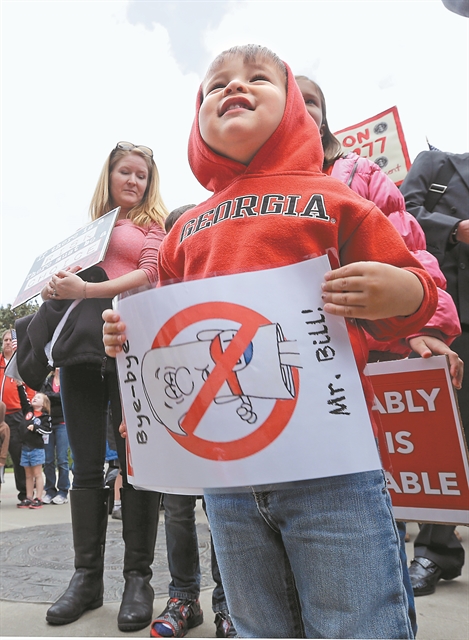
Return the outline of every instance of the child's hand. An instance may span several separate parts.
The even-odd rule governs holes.
[[[126,438],[127,436],[127,429],[126,424],[124,420],[123,419],[119,427],[119,432],[121,436],[121,437]]]
[[[434,355],[448,355],[450,366],[450,374],[452,378],[452,384],[457,389],[461,389],[464,369],[464,364],[456,352],[452,351],[442,340],[432,336],[417,336],[409,339],[409,347],[423,358],[428,358]]]
[[[102,317],[104,321],[103,330],[103,342],[105,347],[105,351],[108,356],[114,357],[123,350],[121,345],[126,341],[125,329],[126,329],[125,323],[120,321],[120,315],[111,309],[108,309],[103,312]]]
[[[27,428],[28,430],[33,431],[34,429],[33,425],[28,425]]]
[[[409,316],[416,312],[422,303],[424,292],[423,288],[417,276],[411,272],[388,264],[376,262],[355,262],[326,273],[324,277],[325,281],[322,285],[323,292],[322,297],[325,303],[324,310],[328,313],[345,317],[375,320],[398,316]]]

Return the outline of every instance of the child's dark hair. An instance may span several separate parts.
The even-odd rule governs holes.
[[[285,82],[287,82],[287,69],[284,62],[272,51],[268,48],[264,46],[256,44],[248,44],[235,46],[220,53],[213,61],[210,65],[205,75],[204,81],[217,67],[223,63],[226,58],[234,56],[242,55],[244,63],[252,62],[260,58],[266,59],[272,62],[285,77]],[[203,98],[201,95],[201,101]]]
[[[324,152],[324,161],[323,168],[326,169],[334,163],[339,158],[343,155],[342,147],[340,142],[330,130],[327,119],[327,114],[325,97],[319,85],[314,81],[308,77],[303,75],[296,75],[295,80],[305,80],[313,84],[317,90],[321,101],[322,121],[321,126],[323,127],[322,144]]]
[[[172,210],[165,220],[165,230],[168,234],[180,216],[190,209],[194,208],[197,205],[193,204],[187,204],[189,205],[184,205]]]

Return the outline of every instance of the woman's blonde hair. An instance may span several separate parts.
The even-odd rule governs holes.
[[[128,150],[116,148],[111,151],[104,165],[90,205],[90,219],[95,220],[112,210],[115,206],[111,199],[109,177],[115,166],[121,159],[130,154],[135,154],[144,159],[148,170],[148,183],[141,202],[130,210],[126,217],[139,227],[147,227],[154,221],[164,228],[164,221],[169,213],[162,199],[159,189],[159,174],[153,158],[136,148]]]
[[[305,80],[311,83],[317,90],[321,101],[322,121],[321,125],[323,133],[322,136],[322,143],[324,154],[324,158],[323,169],[325,170],[335,162],[339,158],[343,155],[342,147],[340,142],[331,131],[327,119],[327,114],[326,103],[324,94],[319,85],[308,77],[303,75],[296,75],[295,80]]]

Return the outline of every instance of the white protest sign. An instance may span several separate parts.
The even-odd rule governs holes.
[[[39,294],[52,275],[65,268],[80,267],[80,271],[95,265],[104,259],[108,246],[111,234],[120,211],[120,206],[108,213],[75,232],[75,233],[58,244],[39,255],[35,260],[12,306],[14,308]]]
[[[397,185],[401,184],[406,175],[411,164],[406,143],[397,108],[394,106],[364,121],[334,133],[342,145],[343,149],[347,152],[354,152],[375,162]]]
[[[380,468],[380,463],[360,380],[344,320],[323,313],[321,301],[323,274],[330,268],[327,256],[318,258],[287,267],[175,284],[139,293],[118,301],[118,310],[127,327],[127,342],[117,361],[128,434],[129,470],[133,484],[140,487],[177,493],[199,493],[204,489],[223,488],[284,482],[346,474]]]

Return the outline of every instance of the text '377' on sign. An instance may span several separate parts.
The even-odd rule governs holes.
[[[324,314],[321,304],[321,285],[324,274],[330,267],[326,256],[287,267],[175,284],[139,293],[118,301],[118,310],[127,327],[127,342],[117,361],[128,434],[128,446],[132,469],[131,481],[137,486],[169,492],[195,494],[207,490],[286,482],[351,473],[379,468],[380,464],[359,376],[344,319]]]
[[[376,163],[393,182],[400,185],[404,179],[411,164],[401,123],[397,108],[395,106],[364,121],[341,130],[334,134],[339,140],[345,152],[353,152]]]
[[[469,478],[467,449],[445,355],[426,359],[410,359],[370,364],[366,367],[375,391],[374,413],[377,421],[381,423],[380,436],[380,449],[389,452],[390,468],[387,472],[388,485],[396,518],[409,521],[469,524]]]

